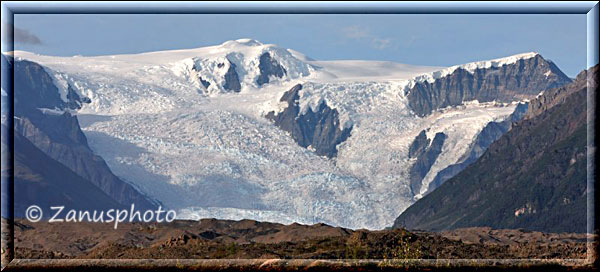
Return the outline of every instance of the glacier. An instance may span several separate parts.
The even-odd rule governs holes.
[[[305,224],[322,223],[350,228],[382,229],[391,225],[399,214],[424,194],[437,172],[458,161],[488,122],[505,120],[514,110],[517,103],[478,102],[470,101],[458,106],[440,109],[425,117],[416,116],[408,105],[405,89],[418,80],[434,80],[447,74],[457,67],[470,69],[501,66],[537,53],[528,53],[501,59],[447,67],[419,66],[379,61],[325,61],[313,60],[296,51],[248,39],[239,39],[208,47],[134,54],[87,57],[59,57],[39,55],[22,51],[11,52],[16,57],[34,61],[47,67],[63,92],[69,85],[80,95],[92,100],[76,113],[92,150],[105,159],[112,172],[170,209],[177,209],[179,219],[197,219],[209,217],[224,219],[248,219],[286,223],[296,222]],[[286,105],[278,99],[295,84],[303,84],[299,102],[301,110],[314,109],[323,103],[338,110],[342,125],[353,127],[350,138],[338,145],[338,157],[328,158],[317,155],[308,148],[302,148],[287,134],[264,117],[269,111],[280,112]],[[439,156],[424,179],[420,192],[410,192],[408,170],[415,161],[408,158],[408,146],[423,129],[431,140],[437,132],[443,132],[448,137]],[[262,85],[255,83],[259,73],[258,58],[267,52],[287,71],[283,77],[271,77],[268,84]],[[218,65],[227,61],[235,65],[241,85],[240,93],[227,92],[222,86],[223,67]],[[199,77],[211,83],[208,88],[203,85]]]

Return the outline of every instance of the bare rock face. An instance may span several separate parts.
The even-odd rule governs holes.
[[[14,129],[15,133],[25,137],[25,139],[50,158],[63,165],[82,179],[88,181],[103,192],[117,203],[126,206],[134,204],[141,209],[152,209],[157,206],[129,184],[123,181],[113,174],[103,159],[99,156],[95,155],[88,145],[87,140],[80,127],[77,117],[70,114],[68,110],[77,109],[89,99],[81,97],[69,87],[66,102],[61,99],[59,91],[48,74],[42,66],[32,62],[19,60],[13,61],[11,57],[10,61],[14,67],[14,106],[15,112]],[[46,113],[42,112],[39,108],[46,108],[56,110],[58,112]],[[92,192],[81,191],[81,196]],[[15,147],[15,153],[23,152]],[[44,182],[52,183],[52,179]],[[45,166],[39,165],[40,169]]]
[[[561,86],[572,81],[553,63],[544,59],[540,54],[528,59],[522,59],[513,64],[508,64],[503,66],[477,69],[472,73],[464,69],[459,68],[449,75],[445,77],[437,79],[433,83],[425,82],[418,83],[408,91],[409,105],[418,116],[425,116],[437,109],[461,104],[465,101],[476,100],[480,102],[488,102],[492,101],[507,102],[519,100],[525,98],[532,98],[544,90]]]
[[[429,171],[441,152],[444,142],[447,137],[445,134],[440,132],[436,134],[430,146],[428,145],[429,141],[426,137],[424,129],[416,138],[411,145],[410,150],[412,150],[414,146],[418,146],[415,149],[420,151],[413,154],[417,159],[417,160],[410,169],[410,188],[414,195],[419,194],[422,184],[422,180]]]
[[[259,64],[260,74],[256,81],[259,87],[270,82],[269,76],[273,76],[281,78],[286,74],[286,70],[274,59],[273,59],[269,53],[263,53],[259,58]]]
[[[205,80],[201,77],[199,77],[199,79],[202,85],[206,88],[208,88],[210,86],[210,82],[206,80]]]
[[[283,95],[280,101],[288,103],[288,107],[283,111],[277,114],[270,112],[266,115],[266,118],[272,120],[279,128],[290,133],[293,139],[302,147],[312,147],[318,155],[326,156],[331,158],[337,155],[337,145],[346,140],[350,135],[352,127],[345,128],[340,125],[339,118],[339,114],[336,109],[332,109],[327,106],[325,102],[321,103],[317,110],[308,109],[306,113],[301,114],[298,102],[299,96],[299,92],[303,86],[299,84],[293,87]]]
[[[61,99],[57,87],[54,85],[53,80],[43,67],[32,62],[24,60],[21,60],[14,63],[3,55],[3,63],[11,63],[10,66],[14,68],[14,84],[15,88],[26,87],[28,91],[27,95],[15,95],[15,108],[16,113],[33,108],[64,109],[75,110],[80,109],[83,103],[91,103],[90,99],[86,97],[81,97],[69,86],[67,91],[66,102]],[[20,107],[16,107],[17,102]]]
[[[409,148],[409,158],[414,158],[418,157],[423,153],[424,153],[428,146],[429,146],[430,140],[427,138],[425,129],[424,131],[423,129],[420,133],[411,144]]]
[[[230,65],[227,72],[224,77],[225,78],[225,82],[223,86],[224,89],[229,90],[236,92],[240,92],[241,88],[241,84],[239,78],[239,77],[236,71],[236,66],[233,62],[229,61]]]

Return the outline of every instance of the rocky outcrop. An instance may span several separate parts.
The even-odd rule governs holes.
[[[74,110],[80,109],[83,105],[84,104],[88,104],[92,102],[90,98],[86,97],[82,97],[70,86],[69,85],[67,91],[67,95],[66,97],[68,102],[67,103],[67,107]]]
[[[199,77],[199,79],[202,85],[206,88],[208,88],[210,86],[210,82],[206,80],[205,80],[201,77]]]
[[[418,157],[423,153],[424,153],[427,148],[429,145],[430,141],[427,137],[426,134],[426,130],[422,130],[419,134],[411,144],[409,148],[409,158],[414,158]]]
[[[241,84],[239,78],[239,77],[236,71],[236,66],[233,62],[229,61],[229,67],[224,77],[225,83],[224,81],[223,87],[224,89],[236,92],[240,92],[241,88]]]
[[[476,161],[485,151],[489,146],[503,135],[508,132],[514,123],[522,119],[528,108],[528,103],[519,103],[512,114],[506,120],[498,122],[489,122],[477,136],[470,149],[459,161],[459,163],[453,164],[438,172],[429,185],[427,193],[433,191],[446,181],[454,176]]]
[[[530,101],[528,110],[524,117],[525,119],[529,119],[534,117],[555,106],[562,103],[574,92],[582,88],[585,88],[587,84],[586,77],[587,79],[587,73],[588,72],[584,71],[577,75],[576,79],[572,84],[563,86],[545,91],[543,94]]]
[[[299,98],[299,93],[303,86],[299,84],[293,87],[282,96],[280,101],[288,104],[287,108],[280,113],[270,112],[266,115],[266,118],[273,121],[276,126],[285,131],[289,132],[292,138],[301,146],[306,148],[310,147],[314,150],[316,154],[329,157],[333,157],[337,155],[337,145],[346,140],[350,135],[352,127],[342,127],[339,120],[339,115],[336,109],[332,109],[327,106],[325,102],[321,103],[316,111],[309,108],[305,113],[301,113],[298,102]]]
[[[477,161],[405,210],[396,220],[394,224],[396,228],[404,227],[412,229],[441,230],[466,227],[485,226],[497,229],[513,229],[520,228],[548,232],[587,232],[587,160],[588,156],[587,143],[587,88],[594,88],[593,93],[598,89],[595,81],[590,80],[585,84],[581,82],[575,82],[567,86],[569,95],[559,101],[548,101],[555,105],[531,118],[523,120],[514,125],[510,131],[494,142]],[[588,71],[592,78],[598,78],[598,65]],[[586,81],[586,76],[579,76],[577,80]]]
[[[273,59],[269,53],[263,53],[259,58],[259,67],[260,73],[256,81],[259,87],[270,82],[270,76],[281,78],[286,74],[286,70],[274,59]]]
[[[416,150],[413,156],[417,157],[415,162],[409,171],[410,175],[410,188],[414,195],[419,194],[422,184],[423,179],[437,159],[442,150],[443,144],[447,137],[443,132],[436,133],[431,145],[428,146],[429,141],[426,137],[424,129],[415,139],[411,145],[410,150]]]
[[[572,81],[553,63],[538,55],[527,59],[521,59],[512,64],[507,64],[499,67],[479,68],[471,72],[460,67],[447,76],[437,79],[431,83],[426,81],[417,83],[408,90],[409,105],[418,116],[426,116],[436,109],[459,105],[464,101],[477,100],[481,102],[487,102],[494,101],[507,102],[536,97],[541,91],[561,86]]]
[[[38,149],[54,160],[60,163],[83,179],[88,181],[118,203],[127,206],[134,204],[141,209],[152,209],[157,206],[129,184],[121,180],[112,173],[103,159],[95,154],[88,145],[87,140],[80,127],[77,117],[70,114],[68,110],[79,101],[84,102],[85,98],[80,97],[70,88],[68,98],[73,99],[66,102],[61,99],[58,90],[50,77],[43,67],[33,62],[19,60],[14,62],[14,84],[15,88],[14,101],[15,114],[14,125],[14,131],[27,139]],[[39,108],[59,109],[59,111],[52,113],[43,113]],[[18,154],[21,150],[15,148],[14,152]],[[88,192],[83,191],[79,193],[85,196]]]
[[[54,84],[50,75],[46,72],[45,68],[32,62],[21,60],[14,65],[14,88],[19,91],[23,88],[27,88],[28,92],[26,95],[15,95],[15,110],[18,113],[32,109],[41,108],[75,110],[80,109],[83,103],[91,103],[90,99],[86,97],[81,97],[69,86],[67,90],[66,101],[62,99],[57,88]],[[17,103],[20,107],[16,107]]]

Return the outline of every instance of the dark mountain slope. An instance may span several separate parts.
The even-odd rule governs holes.
[[[126,207],[115,201],[91,183],[76,174],[65,166],[51,158],[37,148],[29,140],[15,132],[14,139],[14,149],[20,151],[15,153],[14,164],[15,185],[14,190],[14,216],[19,217],[24,217],[26,209],[31,205],[37,205],[45,212],[44,217],[51,216],[50,206],[64,206],[65,210],[72,209],[90,211],[111,208],[122,208]],[[3,137],[2,142],[2,151],[8,150],[8,145]],[[2,124],[2,133],[4,136],[8,129]]]
[[[465,227],[486,226],[494,228],[520,228],[550,232],[586,232],[586,147],[587,143],[586,108],[586,84],[581,83],[587,79],[584,74],[577,77],[578,81],[569,85],[565,91],[568,95],[560,97],[563,102],[547,101],[555,106],[518,123],[511,130],[494,143],[490,147],[479,160],[404,211],[394,222],[394,228],[405,227],[411,229],[441,230]],[[591,76],[598,77],[598,66],[590,70]],[[554,89],[547,92],[552,93],[558,90]]]

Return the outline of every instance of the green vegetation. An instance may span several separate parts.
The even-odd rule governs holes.
[[[423,258],[423,253],[420,247],[420,243],[415,236],[409,235],[402,235],[398,240],[398,246],[394,252],[395,253],[394,258],[397,259],[418,259]]]

